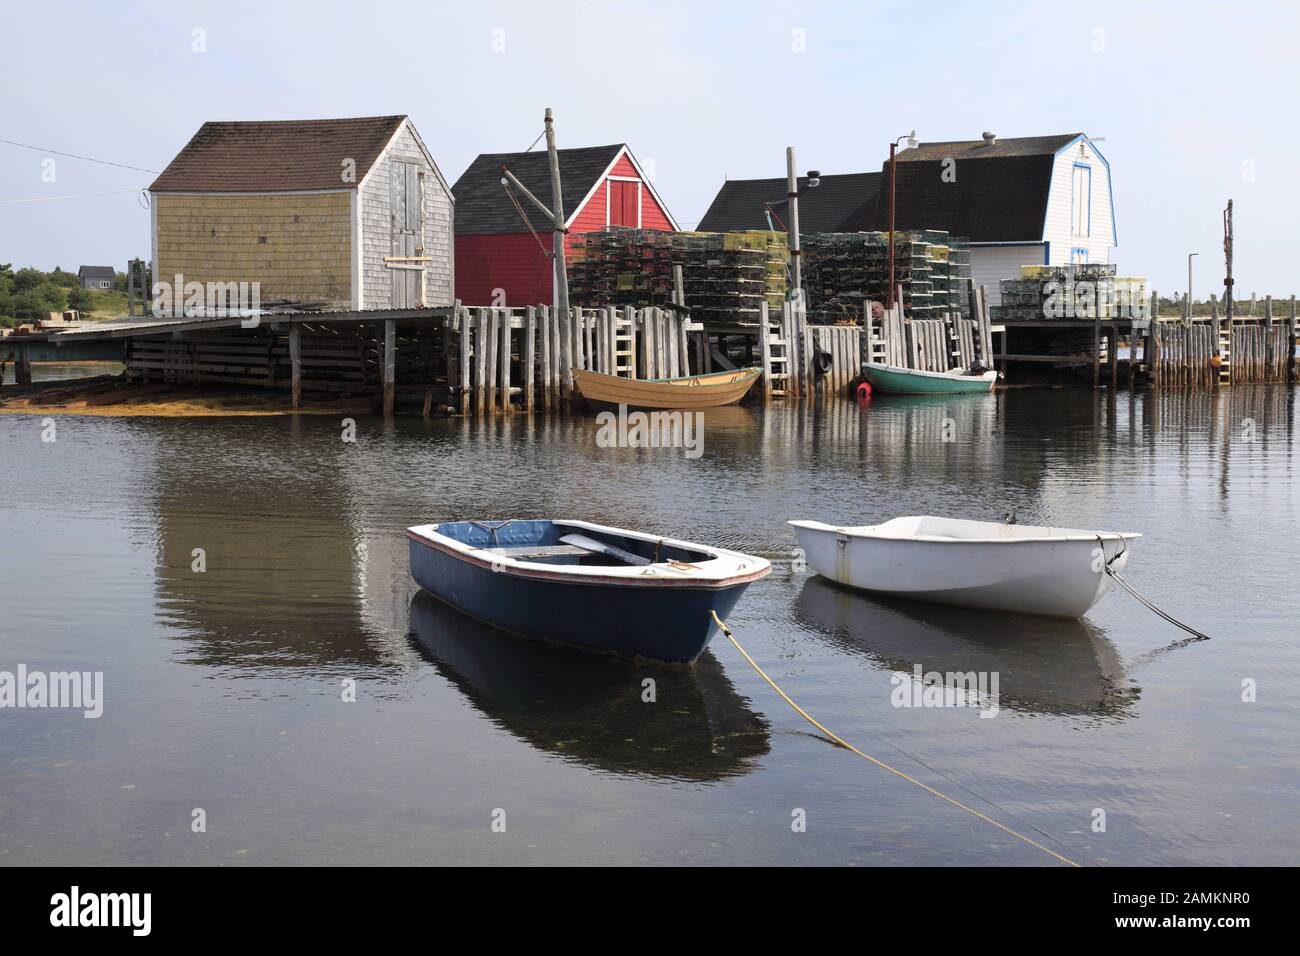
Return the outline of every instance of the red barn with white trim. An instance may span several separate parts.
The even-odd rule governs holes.
[[[501,168],[505,165],[540,201],[550,206],[551,192],[548,159],[545,151],[479,155],[452,187],[455,203],[455,295],[466,306],[511,306],[549,304],[554,300],[551,223],[526,197],[503,186]],[[676,231],[678,226],[626,144],[558,150],[567,229],[570,234],[599,231],[618,226]]]

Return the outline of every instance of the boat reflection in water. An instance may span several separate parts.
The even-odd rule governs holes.
[[[688,782],[707,782],[747,773],[769,749],[769,725],[739,696],[712,654],[706,650],[692,670],[639,666],[631,661],[514,638],[468,617],[421,591],[411,600],[410,619],[415,648],[476,707],[506,731],[537,748],[600,771]],[[655,680],[655,703],[642,702],[644,679]]]
[[[1118,718],[1128,717],[1140,690],[1128,679],[1114,646],[1099,628],[1084,619],[1068,620],[917,603],[861,594],[814,576],[805,583],[796,603],[795,620],[844,647],[866,655],[881,669],[913,675],[918,665],[923,672],[978,672],[999,674],[999,707],[1023,713]]]

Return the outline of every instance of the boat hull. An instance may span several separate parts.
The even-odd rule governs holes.
[[[887,394],[945,394],[986,393],[991,391],[996,381],[996,372],[989,372],[978,376],[937,373],[905,369],[874,363],[865,363],[862,367],[862,373],[874,390]]]
[[[410,567],[413,578],[426,592],[468,615],[511,634],[595,651],[689,665],[699,657],[717,631],[710,611],[724,619],[739,600],[750,581],[720,587],[676,585],[662,588],[609,583],[580,583],[514,574],[511,570],[494,570],[490,563],[471,561],[411,536],[410,541]]]
[[[575,368],[573,372],[575,383],[584,399],[600,409],[624,405],[630,408],[691,410],[726,406],[738,403],[758,379],[761,369],[754,368],[659,380],[636,380]]]
[[[795,533],[810,568],[831,581],[863,591],[932,603],[1068,618],[1080,618],[1108,592],[1113,580],[1100,566],[1095,552],[1099,545],[1116,572],[1125,566],[1133,543],[1116,534],[1091,539],[1042,541],[947,541],[890,539],[856,535],[850,530],[796,523]]]

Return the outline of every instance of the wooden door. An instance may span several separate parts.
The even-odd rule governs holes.
[[[632,180],[609,179],[608,183],[609,189],[609,225],[636,228],[640,227],[640,182]]]
[[[421,181],[422,171],[417,163],[394,161],[392,165],[390,184],[392,235],[392,257],[396,260],[389,263],[392,279],[391,307],[396,308],[417,308],[423,306],[423,280],[425,263],[411,260],[424,255],[423,240],[423,218]]]

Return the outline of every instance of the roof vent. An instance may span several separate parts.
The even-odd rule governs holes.
[[[994,146],[997,142],[996,133],[992,131],[986,131],[982,134],[985,146]]]

